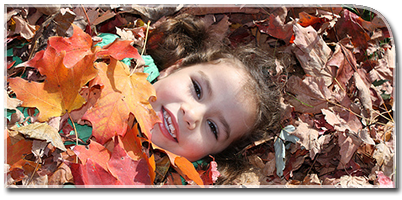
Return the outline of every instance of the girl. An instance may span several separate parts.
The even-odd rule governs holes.
[[[218,164],[218,169],[221,175],[219,184],[231,183],[237,174],[241,173],[245,166],[241,159],[239,152],[248,145],[275,133],[279,125],[280,110],[279,101],[279,92],[271,78],[270,69],[274,67],[273,59],[256,48],[249,46],[233,49],[209,37],[210,34],[201,19],[187,15],[169,19],[156,28],[150,35],[148,52],[154,59],[156,64],[162,71],[158,81],[154,85],[156,92],[157,99],[151,104],[163,123],[156,124],[152,132],[151,142],[165,149],[193,161],[212,156]]]

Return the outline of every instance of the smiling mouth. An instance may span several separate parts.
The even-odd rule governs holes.
[[[172,118],[167,111],[163,108],[162,109],[163,117],[164,123],[163,123],[165,127],[169,133],[173,138],[173,139],[177,141],[177,140],[176,136],[177,137],[176,133],[177,133],[175,128],[173,124]]]

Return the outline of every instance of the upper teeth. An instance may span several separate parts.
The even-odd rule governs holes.
[[[164,123],[166,128],[170,134],[173,138],[176,138],[175,131],[175,129],[172,123],[172,120],[170,115],[168,115],[168,114],[164,109],[163,111],[163,115],[165,123]]]

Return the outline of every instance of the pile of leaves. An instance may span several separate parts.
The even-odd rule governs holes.
[[[153,185],[158,174],[164,179],[171,162],[182,177],[199,185],[212,183],[211,171],[197,171],[193,164],[186,159],[167,152],[171,161],[165,161],[165,167],[157,167],[161,160],[156,159],[154,154],[148,155],[142,151],[142,143],[148,143],[149,133],[153,125],[160,120],[148,102],[156,95],[151,83],[146,80],[148,74],[137,72],[136,68],[144,61],[130,40],[117,40],[104,47],[96,46],[92,37],[76,25],[72,25],[72,37],[53,36],[48,38],[45,49],[36,52],[33,58],[17,65],[13,62],[8,65],[7,91],[10,95],[7,99],[7,108],[10,116],[7,120],[7,185],[61,185],[69,183],[91,187],[98,185],[107,186],[123,185],[127,187]],[[10,15],[10,30],[20,26],[14,19],[20,15]],[[133,70],[121,60],[133,57],[135,65]],[[76,126],[87,132],[89,127],[89,135],[85,140]],[[60,14],[67,15],[69,9],[58,12],[48,17],[50,19]],[[178,183],[169,179],[167,184]],[[144,136],[141,142],[139,129]],[[10,38],[11,42],[22,38]]]
[[[151,7],[134,6],[116,7],[35,7],[23,8],[7,7],[7,84],[5,88],[7,100],[7,122],[5,142],[7,146],[7,164],[6,182],[9,187],[25,186],[54,187],[68,184],[83,185],[89,187],[111,186],[126,187],[153,185],[209,185],[214,183],[219,175],[214,160],[203,167],[195,166],[186,159],[153,146],[148,139],[150,128],[159,120],[147,101],[155,97],[155,92],[143,72],[144,62],[139,52],[145,52],[147,33],[168,16],[186,13],[201,17],[218,38],[234,47],[244,43],[254,43],[271,55],[275,55],[277,67],[271,72],[282,91],[281,105],[283,110],[280,123],[284,127],[277,136],[259,141],[244,151],[242,156],[249,161],[252,167],[230,184],[239,185],[284,185],[288,187],[298,187],[302,185],[341,187],[366,187],[371,186],[394,187],[395,126],[393,118],[394,100],[393,76],[395,65],[394,43],[386,22],[376,13],[361,8],[347,7],[274,7],[166,7],[162,6]],[[100,33],[114,33],[120,37],[103,47],[97,45]],[[160,157],[158,152],[166,153],[169,157]],[[127,57],[133,60],[123,62]]]

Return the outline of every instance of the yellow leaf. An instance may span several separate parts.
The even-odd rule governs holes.
[[[60,149],[61,150],[65,151],[67,150],[64,145],[62,141],[61,137],[58,132],[55,128],[45,123],[43,123],[35,122],[35,123],[20,127],[14,129],[14,130],[19,132],[22,134],[31,138],[42,140],[52,143],[52,145]]]

